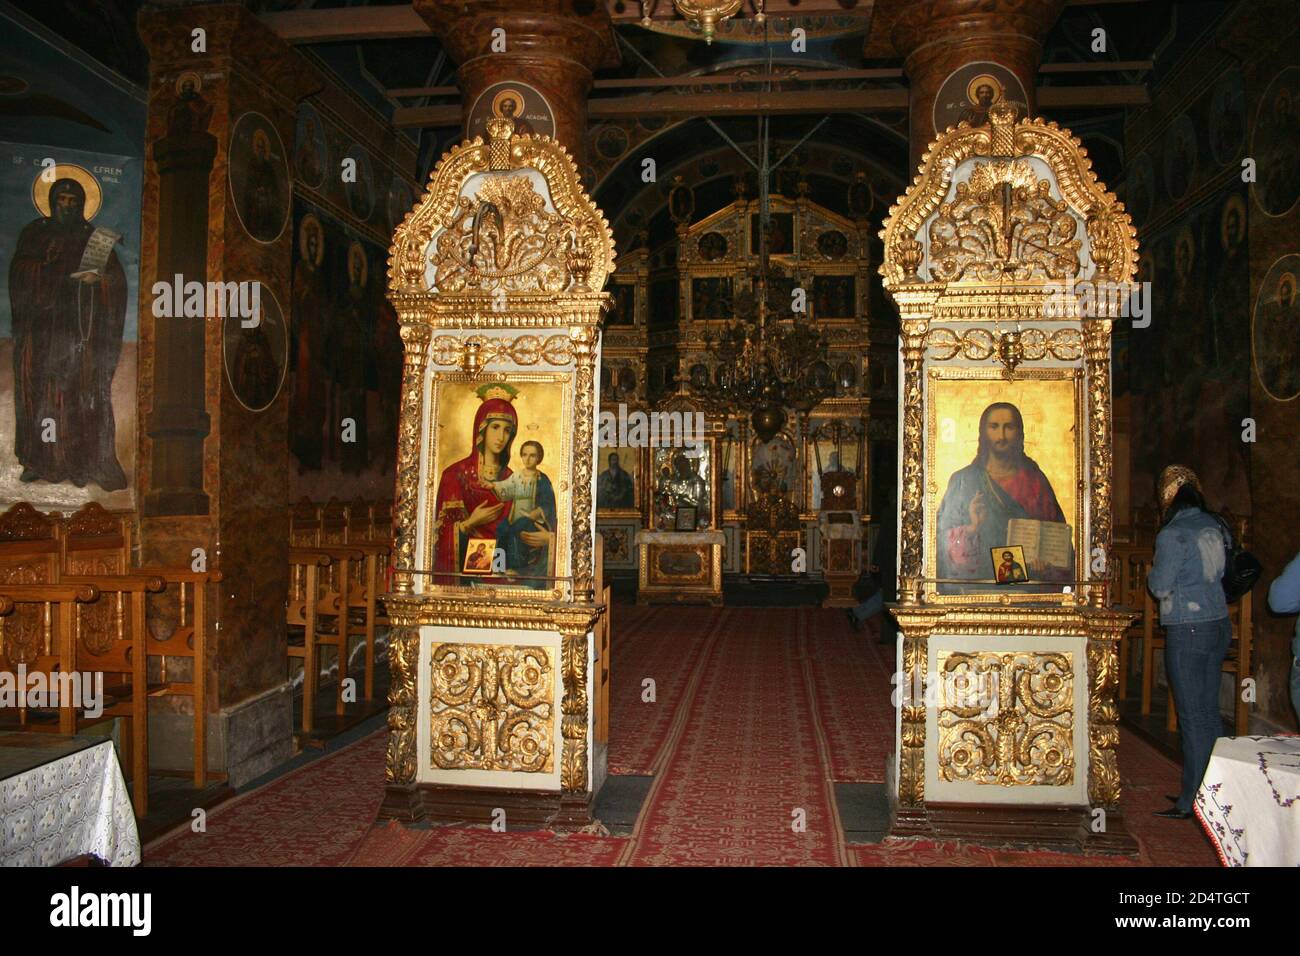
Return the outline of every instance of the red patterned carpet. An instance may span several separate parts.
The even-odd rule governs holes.
[[[1136,737],[1123,732],[1120,750],[1126,821],[1142,847],[1138,859],[999,850],[964,844],[895,840],[868,846],[846,846],[834,803],[835,782],[880,782],[893,737],[892,648],[850,630],[841,614],[812,609],[619,608],[612,656],[610,766],[617,772],[655,775],[631,838],[492,831],[484,827],[406,828],[393,824],[370,827],[383,794],[384,731],[209,812],[206,834],[176,833],[145,848],[148,865],[360,865],[364,866],[739,865],[971,866],[1216,865],[1214,851],[1196,826],[1150,816],[1177,786],[1180,769]],[[655,680],[656,702],[642,701],[643,679]]]

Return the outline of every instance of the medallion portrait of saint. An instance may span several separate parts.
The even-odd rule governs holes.
[[[367,392],[378,386],[370,379],[374,373],[374,334],[376,312],[370,292],[368,256],[362,242],[354,240],[349,244],[346,255],[346,288],[336,299],[325,348],[329,363],[330,377],[329,421],[352,420],[355,428],[354,441],[336,441],[334,447],[343,472],[359,475],[367,468],[371,457]],[[336,440],[339,433],[333,429]]]
[[[117,456],[112,384],[122,350],[128,295],[127,279],[116,249],[121,236],[112,230],[91,225],[102,205],[102,187],[92,174],[78,165],[59,164],[48,181],[43,170],[32,182],[32,200],[39,215],[18,230],[8,274],[9,305],[12,318],[15,432],[14,453],[22,469],[20,481],[69,482],[81,488],[92,482],[108,492],[125,488],[128,482]]]
[[[1021,81],[1008,69],[995,62],[978,62],[968,64],[951,73],[942,84],[935,100],[933,116],[934,132],[938,134],[962,121],[973,127],[988,126],[990,108],[1003,103],[1016,107],[1018,116],[1024,116],[1027,106],[1027,99]]]
[[[514,120],[516,135],[555,136],[554,112],[547,101],[537,89],[528,84],[514,81],[492,84],[477,97],[469,111],[466,127],[467,139],[478,135],[487,140],[486,121],[495,118],[506,118]]]
[[[227,381],[239,403],[250,411],[259,412],[269,408],[278,395],[287,371],[288,351],[288,334],[279,304],[269,286],[263,283],[260,293],[261,298],[257,325],[245,328],[245,319],[237,315],[228,316],[223,323],[223,354]]]
[[[1195,176],[1197,164],[1197,138],[1194,124],[1188,115],[1182,114],[1171,126],[1166,136],[1166,144],[1164,164],[1164,173],[1166,189],[1171,198],[1178,199],[1186,194]]]
[[[387,195],[387,209],[390,231],[395,230],[397,226],[401,224],[414,205],[414,199],[410,187],[400,178],[394,176],[390,183]]]
[[[1075,382],[1065,379],[1009,383],[995,381],[939,381],[934,400],[935,475],[942,494],[933,513],[936,561],[927,563],[940,580],[993,582],[995,569],[991,556],[1011,546],[1024,548],[1028,581],[1069,582],[1075,578],[1075,549],[1071,514],[1077,500],[1074,479]],[[1004,400],[986,401],[1002,391]],[[1033,412],[1028,426],[1023,408]],[[974,456],[962,461],[974,445]],[[978,418],[973,412],[982,403]]]
[[[1300,173],[1293,155],[1296,142],[1300,140],[1300,115],[1297,111],[1300,103],[1300,67],[1287,67],[1272,80],[1261,98],[1253,129],[1249,155],[1257,161],[1258,178],[1252,186],[1252,193],[1264,212],[1275,217],[1287,214],[1300,198]]]
[[[1226,73],[1216,82],[1210,110],[1209,136],[1214,158],[1221,163],[1227,163],[1237,158],[1245,138],[1246,127],[1245,96],[1243,79],[1240,70],[1232,69]]]
[[[284,148],[276,128],[265,116],[255,112],[242,114],[232,128],[229,159],[230,187],[237,215],[246,232],[258,242],[271,243],[279,237],[289,219],[290,193],[290,177]]]
[[[541,589],[553,586],[560,538],[558,492],[567,482],[563,442],[559,431],[561,384],[491,382],[480,385],[468,381],[444,384],[440,397],[440,442],[452,463],[441,469],[436,489],[432,535],[434,583],[444,586],[473,584],[457,574],[467,567],[468,545],[487,539],[495,542],[491,551],[504,557],[504,572],[474,579],[487,583]]]
[[[1281,258],[1272,265],[1261,284],[1254,312],[1252,340],[1254,363],[1258,379],[1270,397],[1278,401],[1289,401],[1300,397],[1300,305],[1298,301],[1297,279],[1300,275],[1300,255],[1293,254]]]

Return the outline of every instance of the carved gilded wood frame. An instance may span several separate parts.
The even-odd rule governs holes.
[[[1110,554],[1112,486],[1110,344],[1112,322],[1123,313],[1137,268],[1137,236],[1123,205],[1098,182],[1079,140],[1067,130],[1038,118],[1016,122],[1012,108],[994,108],[989,126],[974,128],[962,123],[941,135],[923,157],[920,173],[885,221],[882,276],[901,316],[900,451],[902,466],[899,576],[903,603],[920,603],[925,591],[925,491],[928,481],[925,446],[925,366],[930,349],[937,347],[964,358],[999,363],[1007,377],[1020,376],[1019,363],[1047,358],[1082,362],[1086,412],[1086,434],[1089,547],[1078,552],[1078,569],[1092,574],[1093,556]],[[1049,223],[1047,246],[1014,238],[1012,207]],[[1105,603],[1109,565],[1086,594],[1061,595],[1063,603]],[[1086,315],[1077,308],[1083,282],[1109,285],[1115,295],[1098,299]],[[1082,237],[1051,231],[1050,225],[1069,216],[1082,225]],[[968,160],[980,167],[961,188],[953,178]],[[1047,308],[1053,298],[1065,305],[1064,311]],[[921,233],[941,219],[939,229]]]
[[[937,520],[945,476],[936,474],[936,450],[940,439],[936,406],[929,388],[924,402],[926,409],[925,473],[928,477],[924,497],[923,524],[925,537],[923,599],[925,603],[944,604],[993,603],[999,604],[1040,603],[1054,598],[1066,604],[1075,604],[1079,600],[1073,584],[1069,585],[1071,593],[1055,595],[1041,591],[1018,592],[979,581],[970,581],[971,589],[958,593],[941,593],[937,583],[938,530]],[[1086,533],[1085,495],[1087,415],[1082,367],[1067,367],[1018,369],[1013,381],[1069,381],[1073,383],[1073,413],[1071,423],[1073,447],[1073,466],[1070,478],[1075,506],[1066,517],[1072,527],[1072,539],[1076,557],[1077,576],[1082,577],[1087,562],[1085,544],[1089,539]],[[963,366],[931,365],[927,371],[928,385],[938,381],[1005,382],[1006,375],[998,369]]]
[[[601,611],[592,598],[596,381],[601,313],[609,301],[602,289],[614,268],[615,249],[607,221],[583,189],[577,167],[562,145],[546,136],[516,136],[512,119],[489,119],[487,141],[476,138],[453,147],[435,167],[423,196],[395,232],[388,267],[389,297],[399,316],[405,350],[399,424],[394,532],[394,582],[385,602],[393,623],[387,776],[390,790],[410,791],[416,779],[417,672],[422,624],[482,630],[485,635],[502,628],[559,632],[561,644],[559,665],[560,777],[565,799],[578,800],[590,789],[588,759],[590,629]],[[417,593],[416,581],[429,557],[416,553],[422,473],[436,484],[438,456],[433,432],[424,427],[436,421],[434,374],[504,379],[531,376],[564,378],[569,488],[557,505],[568,539],[567,555],[556,560],[573,582],[557,602],[555,593],[487,594],[485,589],[446,589],[463,593]]]

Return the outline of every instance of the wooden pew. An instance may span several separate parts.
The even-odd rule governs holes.
[[[107,510],[92,502],[65,519],[61,543],[61,580],[71,575],[100,575],[138,577],[162,581],[162,590],[168,590],[175,599],[174,608],[155,601],[150,612],[143,594],[132,593],[133,619],[138,610],[146,657],[157,659],[159,679],[149,688],[150,697],[189,696],[193,707],[193,782],[196,789],[202,789],[207,783],[206,733],[207,729],[207,648],[211,623],[207,611],[207,585],[222,581],[220,569],[196,572],[187,567],[154,566],[134,567],[133,513]],[[183,681],[170,677],[168,659],[178,657],[190,660],[190,679]],[[165,638],[154,637],[169,630]]]
[[[41,514],[22,501],[0,516],[0,578],[6,583],[93,589],[98,597],[92,602],[61,601],[55,625],[52,602],[45,602],[40,610],[31,602],[15,610],[14,634],[26,634],[30,642],[33,624],[39,619],[48,644],[52,624],[58,632],[57,669],[69,674],[80,672],[102,673],[113,678],[113,685],[105,684],[106,705],[99,717],[86,717],[73,707],[60,707],[59,732],[70,733],[105,720],[124,718],[127,725],[120,741],[124,763],[130,763],[134,806],[138,816],[146,815],[148,803],[147,692],[144,638],[144,594],[162,589],[162,581],[154,577],[94,572],[109,570],[90,559],[75,561],[71,567],[65,566],[65,525],[61,518]],[[15,638],[6,634],[7,645]]]

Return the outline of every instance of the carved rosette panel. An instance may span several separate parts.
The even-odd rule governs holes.
[[[430,656],[430,742],[432,763],[440,769],[466,769],[534,773],[551,773],[554,765],[554,662],[552,649],[538,646],[459,644],[433,644]]]
[[[1121,788],[1117,749],[1119,744],[1118,711],[1115,700],[1118,683],[1118,659],[1117,646],[1118,632],[1106,638],[1090,639],[1087,646],[1089,679],[1089,800],[1092,806],[1119,809]]]
[[[109,652],[117,640],[126,638],[123,601],[121,593],[108,592],[101,595],[100,600],[76,607],[75,625],[76,638],[80,646],[92,655],[99,656]]]
[[[401,403],[399,413],[397,472],[393,518],[395,541],[395,570],[394,590],[400,593],[409,593],[413,586],[410,573],[415,567],[416,528],[419,490],[419,457],[424,380],[431,330],[422,325],[402,324],[401,333],[405,348]]]
[[[955,652],[940,654],[937,662],[940,680],[937,721],[939,778],[947,783],[960,781],[1003,786],[1069,786],[1074,780],[1075,761],[1073,742],[1074,714],[1073,700],[1074,678],[1072,654],[1066,653],[1017,652]]]
[[[7,660],[13,665],[33,663],[42,653],[47,653],[46,640],[47,614],[51,614],[45,606],[30,604],[18,604],[10,614],[0,617],[0,649]],[[47,583],[47,566],[42,562],[16,563],[0,567],[0,584],[20,584],[27,585]],[[27,507],[24,502],[18,507]]]
[[[396,626],[391,630],[389,642],[389,662],[391,677],[388,722],[390,733],[387,757],[386,778],[389,785],[406,786],[414,784],[416,776],[416,713],[417,705],[416,672],[419,648],[419,628],[412,626]]]

